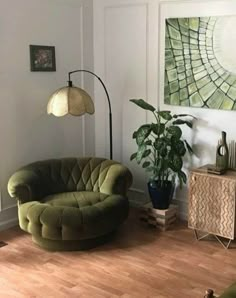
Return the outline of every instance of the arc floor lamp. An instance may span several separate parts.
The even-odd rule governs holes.
[[[80,116],[86,113],[90,114],[94,114],[95,109],[94,108],[94,104],[89,94],[84,90],[80,88],[74,86],[71,79],[71,75],[75,73],[83,72],[88,73],[94,76],[99,80],[103,87],[106,94],[108,104],[109,112],[109,128],[110,150],[110,159],[114,158],[113,157],[113,147],[112,124],[112,114],[110,98],[106,87],[104,83],[101,78],[91,71],[82,69],[83,70],[75,70],[68,73],[68,86],[59,89],[53,93],[49,100],[47,108],[47,113],[52,114],[58,117],[68,114],[75,116]]]

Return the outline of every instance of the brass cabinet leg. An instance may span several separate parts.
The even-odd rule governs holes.
[[[228,249],[230,246],[232,240],[230,238],[229,240],[226,244],[216,235],[214,235],[214,236],[222,246],[226,249]]]
[[[199,237],[198,232],[197,234],[197,230],[194,229],[194,233],[197,240],[199,241],[205,238],[211,234],[208,233],[204,235]]]
[[[226,243],[221,240],[219,236],[212,234],[208,233],[202,236],[200,236],[198,235],[198,231],[194,229],[194,233],[197,240],[199,241],[205,238],[210,235],[213,235],[222,246],[226,249],[228,249],[229,248],[232,241],[232,239],[229,239],[227,243],[226,241]]]

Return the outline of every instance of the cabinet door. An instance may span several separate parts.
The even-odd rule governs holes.
[[[189,204],[189,227],[199,230],[231,239],[234,239],[235,215],[235,180],[224,179],[224,176],[215,176],[204,174],[192,173],[190,177]]]

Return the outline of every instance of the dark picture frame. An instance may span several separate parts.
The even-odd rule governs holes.
[[[40,72],[44,71],[48,72],[52,71],[56,71],[56,63],[55,52],[55,48],[56,47],[52,46],[31,45],[30,46],[30,59],[31,71],[40,71]]]

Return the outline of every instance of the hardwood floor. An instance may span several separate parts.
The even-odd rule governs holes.
[[[173,231],[159,232],[139,222],[136,212],[132,211],[129,219],[110,243],[89,251],[81,252],[47,252],[35,246],[31,240],[31,236],[23,232],[17,227],[0,233],[0,239],[5,241],[9,244],[0,248],[0,298],[17,297],[87,297],[91,298],[102,297],[121,297],[126,298],[131,297],[186,298],[200,298],[204,296],[204,292],[208,287],[215,289],[218,294],[226,287],[236,280],[236,244],[232,244],[232,249],[226,250],[222,248],[220,244],[214,241],[208,241],[196,242],[192,231],[187,229],[183,224],[177,224]]]

